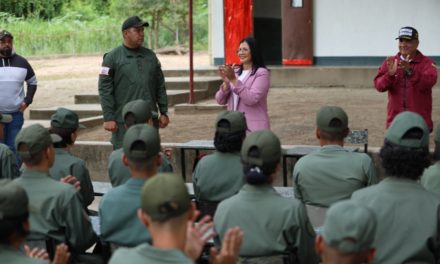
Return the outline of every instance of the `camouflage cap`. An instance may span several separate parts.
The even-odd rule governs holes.
[[[345,253],[352,253],[364,251],[372,248],[373,242],[375,237],[377,222],[374,212],[367,207],[350,200],[345,200],[333,204],[326,213],[325,219],[321,234],[326,244],[331,247]]]
[[[149,23],[145,21],[143,21],[137,16],[133,16],[128,18],[123,22],[122,27],[122,31],[128,29],[128,28],[137,27],[148,27],[149,25]]]
[[[0,40],[7,36],[11,37],[12,39],[13,37],[13,36],[9,31],[2,29],[4,30],[0,30]]]
[[[0,220],[22,216],[29,212],[29,204],[28,197],[24,189],[18,184],[8,179],[0,179]]]
[[[130,127],[126,132],[123,139],[123,150],[125,154],[129,160],[137,160],[148,159],[156,155],[160,152],[161,148],[160,137],[157,129],[153,127],[149,126],[145,124],[137,124]]]
[[[280,159],[282,153],[281,148],[281,144],[279,138],[272,132],[268,130],[262,130],[251,133],[247,136],[243,143],[241,151],[241,157],[243,161],[251,165],[261,166],[265,163],[270,162],[274,162]],[[258,150],[259,156],[257,157],[249,156],[250,151],[256,148]]]
[[[217,132],[226,133],[233,133],[237,132],[246,131],[247,128],[246,121],[244,114],[240,112],[236,111],[223,111],[217,116],[216,123],[216,130]],[[229,127],[223,127],[219,126],[220,121],[227,121],[229,125]]]
[[[17,135],[15,141],[15,146],[19,154],[23,158],[29,158],[40,152],[48,147],[54,143],[60,142],[62,139],[61,137],[55,134],[50,134],[49,131],[40,124],[34,124],[22,129]],[[21,143],[27,145],[28,149],[27,151],[18,151]]]
[[[385,137],[388,141],[397,145],[405,147],[415,148],[428,147],[429,145],[429,130],[423,118],[419,114],[412,112],[402,112],[395,117],[387,131]],[[418,138],[404,138],[405,134],[412,129],[419,129],[422,131],[422,135]]]
[[[316,123],[318,128],[326,132],[332,133],[337,132],[341,132],[348,128],[348,117],[345,111],[341,107],[335,106],[323,106],[318,112],[316,118]]]
[[[12,116],[8,114],[1,114],[0,112],[0,123],[10,123],[12,120]]]
[[[152,114],[150,106],[146,101],[139,99],[140,100],[135,100],[127,103],[123,108],[122,115],[124,121],[126,120],[126,116],[130,113],[134,116],[136,125],[137,124],[143,124],[147,123],[148,120],[152,118]]]
[[[65,128],[70,129],[85,128],[85,126],[79,123],[79,119],[78,115],[74,112],[68,109],[60,107],[56,111],[51,117],[51,127],[58,128]]]
[[[186,186],[182,178],[173,174],[161,173],[146,181],[143,187],[141,195],[141,209],[152,218],[153,221],[166,221],[171,218],[178,217],[187,211],[191,206],[191,199]]]

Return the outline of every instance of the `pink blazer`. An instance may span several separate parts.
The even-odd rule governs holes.
[[[250,72],[243,81],[237,80],[236,85],[230,84],[230,89],[226,92],[220,87],[215,96],[216,102],[222,105],[227,105],[227,109],[231,111],[233,110],[233,99],[232,92],[238,95],[237,111],[243,112],[246,118],[248,132],[266,129],[270,129],[267,107],[267,97],[270,84],[270,74],[268,70],[264,68],[259,68],[252,77]]]

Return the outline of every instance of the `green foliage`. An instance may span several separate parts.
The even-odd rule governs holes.
[[[60,13],[64,0],[0,0],[0,11],[12,14],[18,17],[36,17],[48,19],[54,17]]]
[[[24,4],[32,1],[0,0],[0,27],[9,30],[14,36],[14,45],[18,53],[27,56],[34,55],[100,53],[107,52],[122,42],[120,27],[123,20],[129,16],[137,15],[150,22],[150,28],[146,28],[146,47],[161,47],[179,45],[188,46],[188,0],[81,0],[59,1],[64,3],[59,9],[57,15],[47,20],[38,15],[17,16],[16,13],[7,12],[3,7],[6,3],[19,2]],[[196,50],[206,50],[208,43],[208,21],[207,0],[194,0],[194,45]],[[54,3],[57,0],[40,1]],[[35,4],[39,0],[34,0]]]

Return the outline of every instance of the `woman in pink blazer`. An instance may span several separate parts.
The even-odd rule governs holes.
[[[248,132],[266,129],[270,129],[267,107],[267,98],[270,82],[270,74],[265,65],[254,38],[245,38],[240,42],[240,46],[238,50],[238,54],[241,63],[234,72],[235,65],[224,65],[219,67],[219,75],[223,78],[223,83],[220,87],[215,96],[217,102],[222,105],[227,105],[227,109],[231,111],[236,111],[243,112],[246,118]]]

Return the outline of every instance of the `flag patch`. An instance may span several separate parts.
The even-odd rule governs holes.
[[[108,67],[102,66],[101,68],[100,75],[107,75],[108,77],[110,70],[110,68]]]

